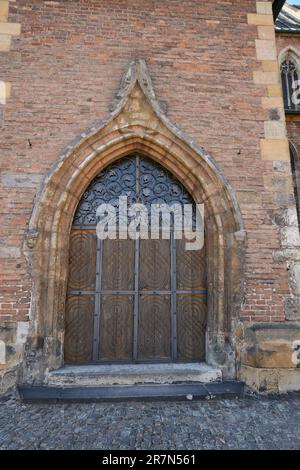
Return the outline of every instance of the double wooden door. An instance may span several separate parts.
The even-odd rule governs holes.
[[[176,240],[172,234],[170,239],[148,240],[99,240],[96,235],[95,209],[100,202],[113,202],[117,208],[117,196],[126,194],[130,202],[143,202],[146,206],[156,201],[188,203],[192,201],[184,187],[159,165],[141,156],[133,155],[110,166],[91,183],[78,207],[70,237],[69,274],[65,326],[65,363],[113,362],[184,361],[205,360],[206,296],[206,266],[205,249],[198,251],[185,251],[185,240]]]

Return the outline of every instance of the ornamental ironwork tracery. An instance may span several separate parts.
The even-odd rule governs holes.
[[[128,205],[139,203],[143,204],[147,209],[150,215],[152,204],[179,204],[183,206],[185,204],[195,205],[194,201],[181,183],[159,164],[145,157],[137,155],[133,155],[121,159],[109,166],[95,178],[84,193],[75,213],[73,226],[97,226],[97,220],[96,211],[100,204],[110,204],[115,207],[117,215],[119,206],[119,196],[127,196]]]

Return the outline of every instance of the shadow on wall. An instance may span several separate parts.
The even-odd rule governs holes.
[[[300,161],[299,156],[296,149],[294,145],[290,141],[290,150],[291,162],[293,181],[294,192],[297,209],[298,222],[299,228],[299,232],[300,230]]]

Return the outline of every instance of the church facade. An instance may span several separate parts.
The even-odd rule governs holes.
[[[0,2],[1,199],[2,209],[0,247],[1,269],[0,312],[0,391],[4,394],[18,386],[51,385],[54,373],[69,367],[99,367],[98,382],[104,384],[101,370],[117,367],[120,383],[126,383],[121,367],[142,366],[151,379],[151,367],[179,367],[181,372],[199,364],[206,367],[217,381],[239,381],[260,392],[285,392],[300,389],[300,238],[299,234],[300,108],[297,95],[300,63],[299,11],[279,1],[201,2],[193,1],[67,0],[6,0]],[[150,209],[152,203],[204,206],[204,242],[201,249],[188,251],[172,230],[170,238],[130,239],[100,240],[97,234],[97,206],[108,203],[120,211],[120,196]]]

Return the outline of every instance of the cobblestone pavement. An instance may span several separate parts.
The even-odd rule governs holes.
[[[116,403],[24,404],[13,400],[0,401],[0,449],[146,449],[185,449],[189,450],[202,449],[300,449],[300,394],[281,397],[264,398],[248,397],[244,399],[218,400],[187,402],[138,402]]]

